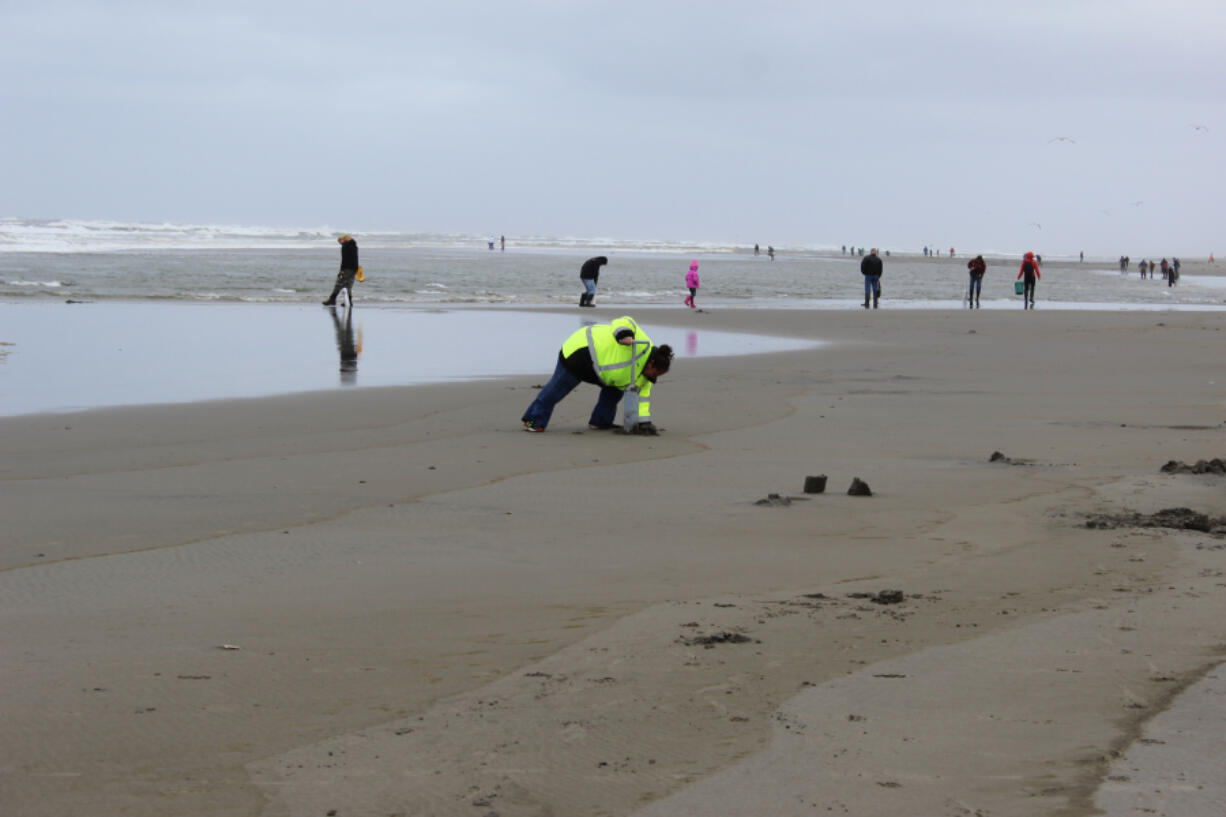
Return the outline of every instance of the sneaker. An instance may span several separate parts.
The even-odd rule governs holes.
[[[524,431],[537,433],[544,432],[545,428],[537,426],[530,420],[523,421]]]
[[[615,428],[616,426],[611,424],[609,425],[597,425],[589,423],[588,428],[595,431],[604,430],[609,430]]]

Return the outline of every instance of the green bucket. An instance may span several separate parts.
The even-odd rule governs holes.
[[[1024,283],[1020,280],[1015,280],[1015,294],[1020,295],[1024,294]]]

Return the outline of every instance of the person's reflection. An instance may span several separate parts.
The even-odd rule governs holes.
[[[698,346],[698,336],[696,331],[688,331],[686,335],[686,346],[687,356],[697,356]]]
[[[342,311],[334,307],[330,310],[335,329],[336,339],[340,360],[340,380],[343,385],[356,385],[358,356],[361,351],[361,343],[355,341],[352,317],[352,309],[347,305]]]

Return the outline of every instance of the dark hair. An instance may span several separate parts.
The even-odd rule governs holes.
[[[648,362],[652,364],[657,371],[662,374],[668,372],[674,355],[672,347],[666,344],[657,347],[653,347],[648,358]]]

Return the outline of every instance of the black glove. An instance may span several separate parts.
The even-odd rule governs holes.
[[[642,422],[634,426],[631,432],[633,434],[652,436],[658,436],[659,432],[652,422]]]

